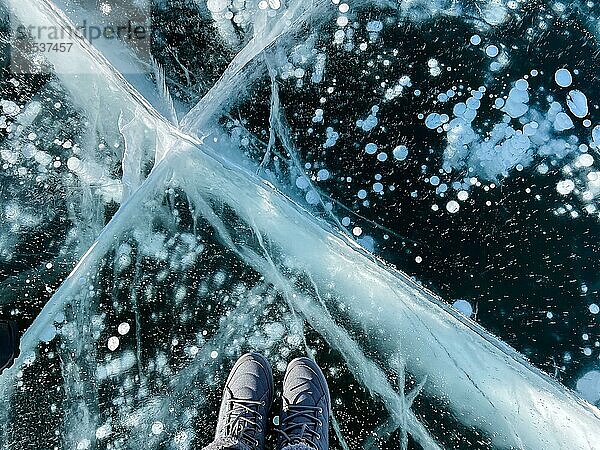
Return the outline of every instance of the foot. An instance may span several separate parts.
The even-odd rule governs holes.
[[[321,370],[315,362],[307,358],[298,358],[290,362],[287,368],[283,383],[282,402],[282,409],[280,415],[278,450],[290,446],[300,444],[315,450],[328,450],[329,445],[328,438],[329,421],[331,406],[330,395],[326,380]]]
[[[251,353],[241,356],[232,369],[225,385],[216,432],[216,440],[225,444],[251,450],[263,450],[265,445],[265,432],[267,425],[268,415],[273,395],[273,384],[271,367],[267,360],[261,355],[256,353]]]

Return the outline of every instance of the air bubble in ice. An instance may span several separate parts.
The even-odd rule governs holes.
[[[593,165],[594,161],[594,159],[592,155],[588,153],[584,153],[577,157],[575,164],[578,167],[589,167]]]
[[[570,72],[566,69],[563,68],[558,70],[555,73],[555,82],[561,87],[567,87],[571,85],[572,83],[572,77]]]
[[[119,338],[115,336],[111,336],[108,340],[107,346],[110,351],[114,351],[118,348],[119,344]]]
[[[309,187],[310,183],[306,176],[298,176],[296,180],[296,186],[301,189],[305,189]]]
[[[107,424],[106,424],[97,428],[95,434],[97,439],[101,440],[107,438],[111,433],[111,426]]]
[[[558,182],[556,188],[559,193],[563,195],[567,195],[569,194],[574,190],[575,186],[574,182],[570,179],[565,179],[567,180],[562,180]]]
[[[367,154],[375,154],[377,150],[377,145],[374,143],[369,143],[365,145],[365,150]]]
[[[320,169],[317,174],[318,179],[321,181],[327,180],[330,176],[330,174],[328,170],[326,169]]]
[[[393,155],[395,159],[400,160],[405,160],[408,155],[408,149],[407,147],[403,145],[398,145],[400,146],[395,147],[393,151]]]
[[[118,329],[118,333],[121,335],[126,335],[130,330],[130,325],[126,322],[122,322],[124,323],[119,324]]]
[[[315,205],[319,203],[320,199],[319,194],[314,190],[312,189],[307,192],[305,196],[305,200],[311,205]]]
[[[152,425],[151,430],[152,434],[156,435],[160,435],[164,430],[164,425],[163,423],[159,421],[155,421]]]
[[[559,112],[556,116],[553,123],[554,129],[557,131],[562,131],[567,130],[573,128],[574,125],[571,118],[565,113],[563,112]]]
[[[567,96],[567,105],[572,114],[579,118],[585,117],[588,113],[588,106],[587,97],[581,91],[577,90],[571,90]]]
[[[459,203],[458,202],[454,200],[450,200],[446,205],[446,207],[447,211],[451,213],[455,213],[459,211],[460,207]]]
[[[498,55],[499,51],[498,47],[495,45],[490,45],[486,47],[485,52],[486,50],[486,55],[490,57],[495,57]]]
[[[473,308],[469,301],[463,299],[459,299],[454,302],[452,306],[467,317],[471,317],[473,314]]]

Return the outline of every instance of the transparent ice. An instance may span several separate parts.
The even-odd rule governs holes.
[[[553,174],[551,194],[565,202],[551,206],[548,217],[566,224],[585,216],[597,222],[600,190],[598,93],[577,82],[576,69],[524,67],[508,70],[529,37],[494,34],[527,15],[518,2],[374,1],[196,1],[186,5],[208,29],[206,46],[220,56],[204,55],[214,72],[197,75],[201,68],[153,61],[153,76],[139,76],[130,68],[145,64],[131,49],[96,48],[81,39],[69,54],[44,54],[53,71],[22,104],[2,99],[2,125],[10,128],[0,145],[3,166],[0,235],[1,264],[17,268],[0,283],[2,311],[30,324],[21,340],[21,353],[13,367],[0,376],[1,413],[0,448],[129,449],[196,449],[210,441],[222,384],[232,363],[242,352],[255,348],[271,360],[279,377],[291,357],[305,353],[316,358],[330,380],[334,407],[334,448],[462,448],[593,449],[600,443],[600,379],[596,324],[590,321],[585,354],[591,358],[570,390],[490,332],[503,336],[501,327],[488,331],[477,322],[476,304],[465,299],[440,299],[420,277],[404,274],[428,258],[402,229],[391,229],[360,209],[385,210],[384,200],[401,191],[443,217],[462,217],[472,198],[529,177]],[[415,54],[414,66],[393,41],[418,33],[431,37],[430,23],[448,23],[473,64],[474,81],[446,80],[444,90],[435,85],[456,65],[447,54]],[[3,0],[4,14],[50,26],[95,13],[96,4],[67,0]],[[553,24],[577,22],[591,47],[597,47],[598,8],[585,2],[571,7],[535,2],[542,12],[533,14],[532,41]],[[418,189],[402,185],[404,166],[432,149]],[[402,135],[387,131],[389,117],[427,99],[427,109],[411,110]],[[595,321],[599,310],[591,301],[572,311]],[[414,248],[405,267],[399,250],[389,251],[383,241]],[[360,182],[367,169],[342,163],[359,159],[381,171]],[[177,2],[155,1],[153,7],[165,16]],[[537,320],[553,320],[549,309],[529,312]],[[597,75],[597,56],[589,56],[587,71]],[[597,285],[577,287],[584,293],[599,290]]]

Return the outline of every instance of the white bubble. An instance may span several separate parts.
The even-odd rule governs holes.
[[[3,113],[10,116],[17,116],[20,111],[20,109],[18,105],[12,101],[2,100],[0,103],[3,109]]]
[[[362,229],[359,227],[354,227],[352,231],[355,236],[360,236],[362,233]]]
[[[119,324],[118,329],[118,333],[121,335],[126,335],[130,330],[130,325],[126,322],[122,322],[124,323]]]
[[[118,348],[119,344],[119,338],[115,336],[109,337],[107,345],[110,351],[114,351]]]
[[[567,195],[571,193],[574,190],[575,186],[574,182],[570,179],[566,179],[568,180],[563,180],[557,183],[557,187],[556,188],[559,193],[563,195]]]
[[[229,4],[230,4],[229,0],[207,0],[207,6],[208,10],[214,13],[218,13],[223,11],[228,8]]]
[[[216,351],[212,351],[210,355],[210,356],[212,359],[216,359],[218,356],[218,352]]]
[[[89,439],[85,438],[78,442],[76,449],[77,447],[77,450],[86,450],[90,448],[91,442]]]
[[[480,36],[475,34],[476,35],[471,36],[470,41],[471,44],[474,45],[479,45],[481,42],[481,38]]]
[[[458,192],[457,196],[459,200],[464,201],[468,199],[469,195],[467,191],[463,190],[462,190]]]
[[[164,426],[162,422],[158,421],[157,421],[152,424],[151,429],[152,434],[157,435],[161,434],[164,430]]]
[[[450,200],[446,205],[446,207],[447,211],[451,213],[455,213],[459,211],[460,207],[459,203],[458,202],[454,200]]]
[[[177,444],[181,444],[185,443],[188,439],[188,434],[184,431],[181,431],[177,432],[174,438],[174,442]]]
[[[589,311],[593,314],[598,314],[600,311],[600,306],[594,303],[593,303],[589,305]]]
[[[111,432],[111,428],[110,425],[105,424],[107,425],[103,425],[96,429],[96,438],[99,439],[104,439],[109,436]]]
[[[576,166],[581,167],[589,167],[593,165],[594,161],[594,159],[592,155],[588,153],[584,153],[579,156],[575,162]]]
[[[67,159],[67,166],[69,170],[73,171],[77,171],[80,168],[81,164],[81,160],[78,158],[73,156]]]
[[[348,18],[345,16],[339,16],[337,19],[337,25],[341,27],[345,27],[348,23]]]

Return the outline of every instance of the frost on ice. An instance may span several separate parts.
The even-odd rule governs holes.
[[[279,377],[292,357],[304,354],[317,358],[331,381],[335,418],[331,435],[336,448],[505,448],[588,448],[600,439],[598,369],[597,294],[594,277],[593,241],[597,236],[578,226],[598,221],[600,131],[593,88],[586,86],[585,69],[522,53],[536,46],[518,39],[551,39],[533,29],[509,35],[501,25],[529,13],[515,2],[449,5],[436,2],[237,2],[210,0],[173,12],[168,2],[156,2],[159,19],[206,25],[202,37],[217,58],[188,48],[189,42],[157,49],[156,61],[144,63],[132,53],[102,51],[78,40],[71,55],[45,54],[54,71],[30,97],[2,99],[2,187],[12,194],[1,199],[0,256],[13,272],[2,281],[2,311],[28,324],[17,363],[0,378],[3,405],[0,441],[6,448],[197,448],[204,442],[228,367],[240,353],[254,348],[269,357]],[[75,20],[75,1],[5,0],[14,21],[34,19],[47,26]],[[555,349],[531,348],[535,323],[563,343]],[[151,78],[123,77],[116,69],[126,64],[155,66]],[[586,328],[585,338],[567,327],[564,298],[551,296],[571,287],[569,319]],[[460,34],[463,53],[441,46],[435,36],[450,32]],[[511,343],[551,375],[570,374],[564,384],[539,369],[480,324]],[[514,285],[541,299],[513,307],[520,296]],[[89,77],[74,76],[65,66],[85,66]],[[456,247],[461,249],[460,261],[441,260]],[[537,274],[535,264],[551,261],[553,270]],[[542,232],[528,232],[554,220],[561,224]],[[558,277],[575,271],[583,277],[573,282]],[[447,303],[430,290],[461,299]],[[504,245],[503,238],[517,234],[520,241]],[[552,249],[537,259],[532,249]],[[501,72],[507,83],[494,82]]]

